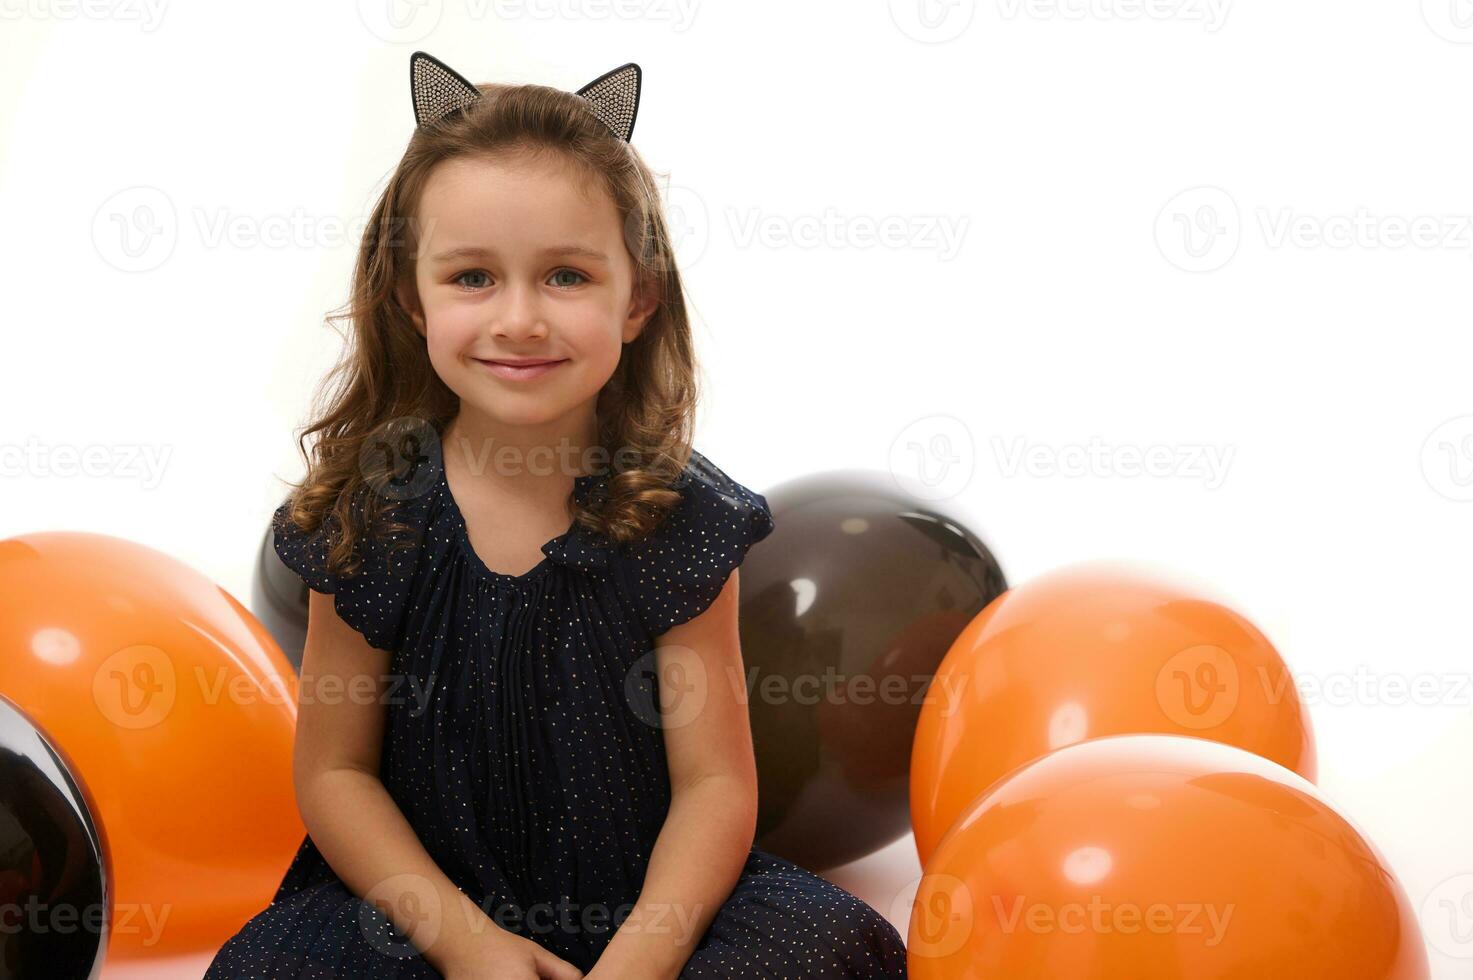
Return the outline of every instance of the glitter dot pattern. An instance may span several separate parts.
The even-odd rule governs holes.
[[[357,576],[328,576],[324,532],[306,535],[287,521],[285,504],[275,515],[275,551],[313,590],[332,594],[337,613],[374,646],[391,652],[392,682],[385,711],[380,778],[436,865],[495,921],[588,972],[637,898],[671,798],[662,730],[648,721],[659,697],[647,655],[656,636],[706,610],[746,553],[775,526],[765,498],[734,481],[697,451],[675,484],[683,499],[651,536],[617,545],[577,525],[543,545],[544,560],[520,576],[493,571],[477,558],[439,462],[425,492],[394,504],[395,517],[411,528],[383,541],[366,534],[355,543],[364,566]],[[870,905],[807,869],[752,845],[739,879],[685,964],[681,978],[893,978],[906,976],[905,947],[896,929]],[[256,914],[217,951],[204,979],[432,978],[440,976],[378,908],[349,892],[307,835],[268,907]],[[573,493],[586,501],[605,477],[577,477]]]

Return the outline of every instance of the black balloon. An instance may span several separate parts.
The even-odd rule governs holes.
[[[909,763],[915,727],[933,675],[954,640],[977,613],[1008,588],[998,561],[951,505],[926,501],[902,490],[889,475],[865,470],[818,473],[784,483],[764,494],[774,513],[775,531],[749,553],[740,570],[740,632],[759,780],[758,846],[818,871],[866,856],[909,832]]]
[[[269,524],[260,545],[252,585],[251,611],[272,636],[296,672],[300,674],[308,620],[309,589],[300,577],[282,562],[274,547],[274,529]]]
[[[9,701],[0,696],[0,976],[76,980],[101,976],[106,947],[108,873],[102,841],[81,785],[63,759],[26,716]]]

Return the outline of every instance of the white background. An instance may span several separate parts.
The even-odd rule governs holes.
[[[345,301],[357,228],[411,133],[407,59],[422,47],[475,80],[533,81],[571,89],[628,60],[643,66],[645,87],[633,143],[667,183],[708,388],[697,445],[737,479],[759,490],[816,469],[900,466],[943,477],[1016,582],[1091,557],[1152,560],[1213,584],[1267,632],[1301,680],[1327,692],[1310,698],[1324,790],[1387,856],[1421,915],[1437,978],[1473,974],[1473,729],[1468,598],[1473,579],[1473,341],[1470,330],[1473,9],[1466,0],[1376,3],[1107,0],[853,3],[384,0],[327,4],[0,0],[0,268],[5,269],[2,536],[68,528],[126,536],[181,558],[243,598],[268,515],[299,470],[294,433],[340,341],[321,318]],[[906,927],[903,894],[919,871],[909,839],[831,875]],[[1395,683],[1431,685],[1433,704],[1397,703]],[[1167,461],[1148,474],[1134,460],[1144,452]],[[903,450],[915,441],[936,455],[920,462]],[[95,453],[86,475],[65,454]]]

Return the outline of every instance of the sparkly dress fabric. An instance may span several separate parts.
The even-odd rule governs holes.
[[[386,703],[380,778],[437,866],[496,922],[588,972],[639,895],[648,861],[670,805],[669,775],[657,709],[652,638],[706,610],[749,549],[774,529],[768,502],[695,453],[675,486],[683,499],[651,536],[618,546],[578,525],[543,545],[541,562],[521,576],[491,571],[475,553],[438,459],[428,463],[422,491],[395,504],[395,518],[412,528],[389,539],[411,541],[394,549],[366,535],[357,541],[364,568],[357,576],[329,577],[323,534],[304,535],[276,512],[276,553],[315,590],[333,594],[337,614],[376,647],[392,652],[390,671],[400,684]],[[905,948],[895,927],[869,905],[805,868],[753,846],[738,882],[688,959],[681,978],[905,978]],[[434,978],[440,975],[377,907],[351,894],[307,835],[269,906],[250,919],[215,955],[204,980],[305,980],[309,978]],[[586,501],[605,476],[577,477],[573,494]]]

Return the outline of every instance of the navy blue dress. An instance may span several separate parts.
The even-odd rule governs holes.
[[[652,638],[706,610],[750,548],[774,529],[768,503],[695,452],[676,486],[683,500],[650,537],[618,545],[578,526],[544,544],[541,563],[520,576],[492,571],[476,556],[437,457],[415,485],[425,490],[393,505],[412,547],[394,550],[366,535],[358,540],[365,570],[351,578],[326,575],[323,534],[303,535],[277,511],[275,545],[282,560],[317,591],[334,594],[336,612],[374,646],[392,652],[390,671],[403,684],[387,699],[380,778],[438,867],[497,922],[588,972],[639,894],[651,853],[671,802],[667,760],[658,720]],[[680,974],[689,978],[905,978],[905,947],[895,928],[875,910],[834,883],[753,845],[740,878]],[[378,908],[348,891],[307,836],[270,903],[218,951],[204,980],[315,978],[433,978],[440,975]],[[586,501],[606,476],[577,477],[573,494]]]

